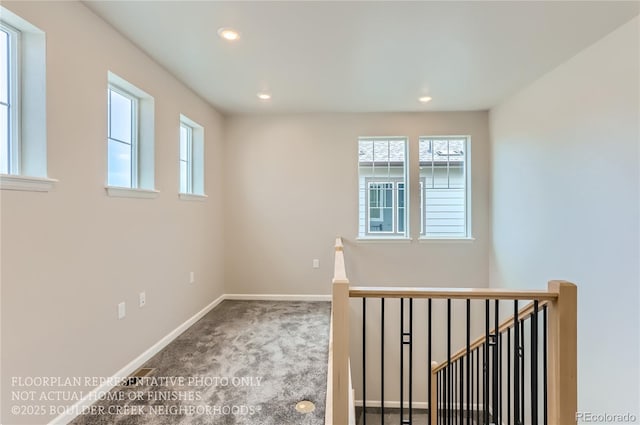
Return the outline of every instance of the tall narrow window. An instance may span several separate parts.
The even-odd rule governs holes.
[[[46,83],[46,34],[41,30],[8,9],[0,6],[0,190],[47,191],[52,189],[56,181],[47,176]]]
[[[179,159],[180,167],[180,193],[193,193],[193,128],[181,122],[180,127],[180,155]]]
[[[20,151],[18,131],[19,127],[18,88],[18,60],[19,32],[8,25],[0,22],[0,174],[20,174],[20,162],[19,155]]]
[[[469,213],[468,209],[469,199],[468,164],[469,137],[452,137],[420,137],[419,144],[420,178],[421,200],[421,233],[424,238],[461,238],[470,237]]]
[[[406,237],[407,233],[406,218],[406,171],[406,138],[377,138],[359,138],[359,145],[359,233],[359,237]]]
[[[108,196],[150,198],[157,196],[154,180],[155,160],[154,149],[154,99],[150,95],[112,72],[108,72],[108,79],[107,100],[108,104],[107,125],[107,192]]]
[[[138,134],[137,130],[138,124],[138,99],[129,93],[115,86],[111,85],[108,90],[108,186],[133,188],[137,187],[138,164],[137,159]]]
[[[204,128],[194,121],[184,115],[180,115],[179,145],[179,190],[181,199],[190,200],[203,200],[206,196],[204,190]]]

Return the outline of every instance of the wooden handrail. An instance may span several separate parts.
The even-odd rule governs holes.
[[[559,297],[557,293],[541,290],[515,290],[492,288],[433,288],[411,287],[350,287],[349,296],[355,298],[399,298],[450,299],[515,300],[525,300],[554,301]]]
[[[334,274],[332,288],[332,321],[334,325],[332,329],[332,377],[333,387],[331,413],[332,425],[344,425],[349,424],[350,412],[349,402],[351,389],[349,363],[349,281],[346,274],[344,255],[344,246],[341,238],[337,236],[335,246],[335,253]]]
[[[335,253],[334,272],[333,283],[349,283],[348,279],[346,275],[345,261],[344,258],[344,248],[342,240],[339,236],[338,238],[337,236],[335,246]]]
[[[508,329],[513,327],[514,323],[514,318],[513,315],[499,324],[499,333],[502,333]],[[534,309],[534,303],[532,302],[528,304],[518,312],[518,317],[521,319],[531,314]],[[470,343],[469,352],[473,351],[484,343],[486,339],[486,335],[482,335]],[[466,355],[467,351],[466,346],[452,355],[450,361],[453,363]],[[448,359],[433,367],[433,373],[436,373],[445,368],[449,361]],[[547,301],[540,302],[538,307],[539,311],[549,302]],[[495,334],[495,328],[490,330],[490,334]]]

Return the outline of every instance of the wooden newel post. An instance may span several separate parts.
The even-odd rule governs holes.
[[[437,374],[435,370],[438,365],[437,361],[431,361],[431,394],[429,402],[429,408],[431,419],[431,425],[438,425],[438,418],[437,395]]]
[[[549,423],[566,425],[577,424],[576,414],[577,410],[577,288],[575,284],[564,281],[549,281],[548,286],[549,292],[558,294],[557,300],[549,303],[549,312],[548,333],[549,337],[548,400],[548,407]]]
[[[332,421],[333,425],[349,425],[349,393],[350,389],[349,376],[349,281],[346,277],[342,242],[339,237],[336,242],[335,263],[332,297],[333,343],[333,404]]]

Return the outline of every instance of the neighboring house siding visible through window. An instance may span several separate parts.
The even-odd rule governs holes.
[[[406,237],[407,232],[406,219],[406,145],[406,138],[359,138],[359,237]]]
[[[419,150],[421,201],[421,236],[428,238],[461,238],[470,237],[469,215],[468,170],[468,158],[469,142],[468,137],[421,137],[419,141]]]

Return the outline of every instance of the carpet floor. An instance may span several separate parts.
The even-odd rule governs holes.
[[[143,367],[154,370],[147,376],[117,387],[71,423],[75,425],[132,424],[162,425],[166,424],[265,425],[324,425],[330,314],[330,302],[231,301],[225,300],[146,363]],[[308,400],[315,404],[315,410],[309,413],[299,413],[295,408],[296,402]]]

